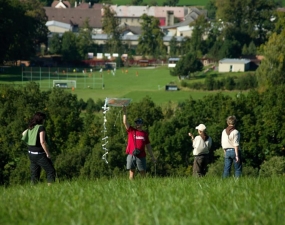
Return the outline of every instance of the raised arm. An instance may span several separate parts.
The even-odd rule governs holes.
[[[127,120],[127,111],[125,106],[123,106],[123,123],[126,129],[128,130],[130,125],[129,124]]]

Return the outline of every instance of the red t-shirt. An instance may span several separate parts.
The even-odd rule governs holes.
[[[141,151],[139,155],[138,156],[139,158],[146,157],[145,146],[150,143],[149,139],[148,134],[147,132],[142,130],[138,130],[131,126],[130,126],[128,130],[127,129],[128,135],[128,144],[126,150],[126,154],[132,154],[135,148],[139,149]]]

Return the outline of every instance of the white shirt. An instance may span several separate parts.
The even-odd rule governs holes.
[[[198,137],[197,135],[193,141],[193,146],[194,150],[193,151],[193,155],[195,155],[208,154],[212,144],[212,140],[211,137],[208,137],[208,138],[205,142],[199,134]]]
[[[221,140],[221,144],[223,149],[232,148],[233,148],[237,146],[239,146],[240,136],[240,134],[238,130],[234,129],[230,134],[231,135],[227,135],[226,130],[225,128],[222,133]]]

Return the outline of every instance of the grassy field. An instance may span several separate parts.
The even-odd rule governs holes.
[[[0,186],[0,224],[35,225],[66,224],[75,225],[79,224],[98,225],[160,225],[217,224],[221,225],[236,224],[250,225],[255,224],[284,224],[284,203],[285,180],[280,178],[242,178],[238,179],[230,178],[225,180],[207,177],[198,179],[192,177],[184,178],[163,178],[151,177],[143,179],[139,177],[135,181],[130,181],[126,178],[117,178],[83,181],[77,181],[57,183],[48,187],[45,183],[34,186],[25,185],[6,188]]]
[[[199,99],[206,95],[217,93],[217,91],[212,92],[201,90],[193,90],[185,89],[177,91],[165,91],[165,85],[172,83],[179,86],[181,81],[176,77],[170,75],[169,69],[165,66],[159,67],[146,67],[148,68],[136,67],[128,68],[128,73],[124,70],[118,69],[114,75],[110,72],[104,71],[102,76],[104,85],[104,89],[102,89],[102,82],[94,81],[94,77],[102,77],[98,71],[93,71],[93,75],[89,77],[89,73],[85,74],[81,73],[74,73],[71,71],[64,74],[59,72],[51,77],[47,73],[43,75],[45,69],[33,68],[27,68],[27,69],[23,83],[21,73],[20,69],[14,68],[6,69],[5,74],[0,75],[0,84],[6,84],[19,85],[26,84],[30,78],[39,83],[42,90],[46,90],[52,87],[52,79],[64,80],[67,79],[77,80],[77,88],[73,92],[71,88],[65,90],[68,92],[76,94],[79,100],[81,98],[86,101],[89,97],[95,100],[99,99],[112,98],[130,98],[135,102],[139,101],[146,96],[149,96],[157,105],[163,105],[169,102],[180,102],[191,97],[195,99]],[[198,76],[194,79],[191,78],[190,82],[203,81],[206,75],[202,71],[200,76]],[[225,94],[235,97],[238,91],[231,91],[233,92],[224,91]],[[231,74],[220,74],[219,77],[228,76],[236,76],[243,73],[233,73]],[[54,70],[62,71],[64,69],[53,68],[51,73],[54,73]],[[41,70],[41,74],[37,73]],[[32,70],[33,73],[28,72]]]

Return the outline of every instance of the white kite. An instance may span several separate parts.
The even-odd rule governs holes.
[[[102,133],[103,131],[103,135],[102,142],[103,140],[102,147],[102,148],[105,152],[102,157],[103,160],[108,164],[107,158],[108,150],[107,146],[108,142],[107,130],[106,126],[107,118],[106,114],[110,109],[110,107],[121,107],[130,105],[131,99],[127,98],[106,98],[105,101],[103,108],[102,106],[104,116],[103,117],[103,128]]]

